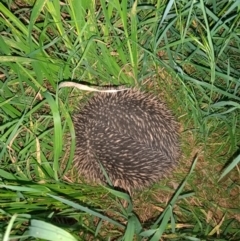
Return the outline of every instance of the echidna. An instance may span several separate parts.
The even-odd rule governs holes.
[[[106,178],[103,172],[103,167],[114,186],[127,191],[144,188],[161,179],[176,163],[179,156],[178,124],[174,119],[171,113],[164,104],[151,94],[146,93],[135,89],[130,89],[113,93],[96,93],[73,117],[76,135],[76,151],[74,161],[77,172],[87,178],[87,180],[102,183],[106,182]]]

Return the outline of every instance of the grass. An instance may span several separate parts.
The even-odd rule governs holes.
[[[95,1],[91,0],[73,1],[42,0],[32,1],[5,1],[0,4],[0,169],[0,236],[4,241],[9,240],[64,240],[240,240],[240,215],[239,148],[240,132],[239,31],[239,1],[162,1],[158,0],[138,1]],[[108,84],[134,86],[149,90],[164,99],[178,118],[181,124],[182,157],[178,167],[169,177],[154,185],[149,189],[135,194],[131,199],[127,194],[116,191],[109,187],[93,186],[83,183],[75,184],[74,174],[71,165],[75,144],[74,128],[71,119],[71,113],[76,107],[76,102],[84,97],[83,93],[69,88],[58,90],[58,83],[69,80],[77,82],[85,82],[96,85],[104,85]],[[64,140],[68,132],[71,137],[71,144]]]

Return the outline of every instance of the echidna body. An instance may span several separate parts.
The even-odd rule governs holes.
[[[88,180],[96,182],[107,182],[102,170],[103,167],[114,186],[129,191],[136,189],[141,189],[159,180],[175,165],[179,155],[178,126],[171,113],[164,104],[151,95],[135,89],[131,89],[112,93],[96,93],[79,112],[74,115],[74,121],[76,136],[76,150],[74,162],[79,174],[85,176]]]

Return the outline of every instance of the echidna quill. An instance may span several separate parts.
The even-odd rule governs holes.
[[[175,165],[179,157],[178,123],[175,120],[172,114],[162,102],[152,95],[135,89],[130,89],[112,93],[96,93],[73,117],[76,135],[76,148],[74,164],[79,174],[84,176],[87,180],[102,183],[106,183],[106,178],[103,172],[103,167],[112,183],[116,187],[130,192],[136,189],[141,189],[148,186],[164,177]]]

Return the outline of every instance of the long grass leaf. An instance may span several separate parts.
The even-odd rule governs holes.
[[[31,225],[29,227],[29,231],[26,233],[30,236],[37,238],[54,241],[58,240],[71,241],[77,241],[77,239],[73,237],[70,233],[66,232],[65,230],[58,227],[49,223],[39,220],[32,219],[31,221]]]
[[[63,144],[62,139],[63,134],[62,133],[62,129],[61,120],[59,112],[58,106],[56,103],[56,102],[50,94],[49,92],[44,92],[43,94],[44,96],[48,102],[52,112],[54,124],[54,160],[53,167],[55,180],[58,180],[59,164],[60,156],[62,152],[62,148]]]
[[[224,169],[224,170],[221,175],[218,181],[219,181],[223,178],[237,166],[240,162],[240,154]]]
[[[55,195],[49,194],[47,195],[49,196],[70,206],[78,210],[80,210],[84,212],[97,217],[101,219],[109,222],[121,228],[124,228],[124,225],[120,224],[119,222],[115,221],[112,219],[102,214],[83,206],[76,203]]]

